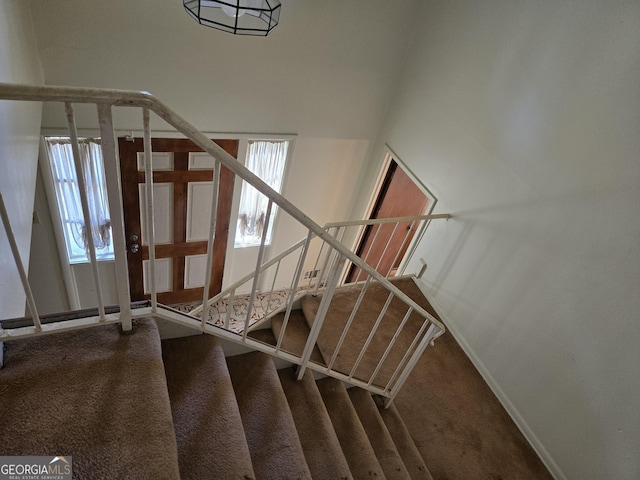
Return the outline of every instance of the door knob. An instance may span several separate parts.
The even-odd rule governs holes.
[[[134,254],[137,253],[138,253],[140,247],[139,246],[137,243],[133,243],[135,244],[131,244],[129,248],[130,253]]]

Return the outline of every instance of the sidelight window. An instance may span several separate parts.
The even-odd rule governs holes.
[[[53,182],[58,210],[60,216],[68,260],[72,263],[88,262],[88,235],[92,236],[98,260],[110,260],[114,258],[111,227],[102,154],[99,138],[79,138],[79,149],[86,187],[90,218],[90,225],[86,226],[84,221],[77,175],[75,167],[71,141],[68,137],[47,137],[45,141]]]
[[[259,246],[265,231],[265,226],[268,203],[268,198],[246,182],[243,182],[235,239],[234,247],[242,247]],[[261,141],[249,141],[245,165],[250,170],[277,192],[281,192],[286,161],[289,141]],[[271,241],[274,220],[276,216],[277,207],[274,203],[266,230],[265,244],[269,245]]]

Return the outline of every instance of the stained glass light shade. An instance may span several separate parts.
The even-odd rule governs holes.
[[[219,1],[205,0],[183,0],[184,7],[188,14],[200,24],[238,35],[266,36],[278,25],[281,7],[280,1],[276,0],[224,0]]]

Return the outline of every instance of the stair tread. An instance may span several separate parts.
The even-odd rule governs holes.
[[[351,402],[344,384],[340,381],[334,378],[327,377],[316,382],[328,412],[353,476],[354,480],[381,480],[386,478],[367,435]]]
[[[312,479],[307,465],[291,412],[274,364],[269,356],[258,351],[226,358],[252,460],[254,471],[257,478]]]
[[[377,282],[372,282],[368,287],[351,325],[345,337],[343,345],[336,358],[333,369],[343,373],[349,374],[376,321],[389,294],[385,287]],[[323,325],[317,340],[317,344],[323,357],[329,361],[333,356],[335,349],[362,289],[364,284],[353,284],[337,288],[334,294]],[[354,377],[368,382],[408,310],[407,305],[397,298],[393,298],[382,321],[356,371]],[[386,386],[423,323],[423,318],[414,312],[410,316],[394,345],[389,352],[373,383],[380,386]],[[308,324],[312,325],[322,299],[322,293],[316,296],[307,295],[301,299],[301,306]],[[401,278],[392,282],[417,302],[428,303],[411,278]]]
[[[308,369],[300,382],[296,380],[295,369],[288,368],[279,371],[280,380],[291,409],[306,460],[313,478],[318,479],[328,479],[345,480],[353,478],[332,423],[312,374]]]
[[[284,337],[282,345],[282,349],[287,352],[300,356],[302,355],[310,330],[304,314],[302,310],[297,309],[291,311]],[[272,328],[274,336],[278,338],[282,329],[285,317],[284,313],[276,314],[272,319]],[[317,345],[314,345],[310,359],[311,361],[318,364],[326,365],[323,357]]]
[[[252,338],[266,344],[274,346],[276,345],[276,340],[271,329],[266,329],[254,330],[247,333],[248,337]]]
[[[73,456],[73,478],[93,478],[180,479],[176,443],[157,327],[153,319],[137,319],[131,334],[121,335],[117,325],[108,325],[15,341],[6,343],[5,366],[0,372],[0,451],[7,456],[34,455],[47,456],[62,453]]]
[[[217,338],[210,335],[198,335],[162,341],[163,357],[177,442],[180,473],[183,479],[208,479],[213,471],[221,478],[255,478],[248,445],[244,434],[242,421],[229,374],[224,354]]]
[[[387,429],[385,424],[371,395],[368,391],[358,388],[351,388],[348,392],[350,398],[370,441],[376,455],[381,465],[388,480],[406,480],[411,477],[405,466],[394,442]]]
[[[403,420],[394,403],[385,409],[383,407],[384,400],[381,396],[374,397],[379,410],[380,415],[386,426],[396,446],[406,468],[412,480],[434,480],[424,461]]]

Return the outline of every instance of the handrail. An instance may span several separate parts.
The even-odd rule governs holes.
[[[451,214],[432,214],[430,215],[421,215],[398,217],[381,218],[362,220],[352,220],[326,223],[323,228],[327,229],[330,228],[350,226],[359,226],[390,223],[399,223],[417,221],[439,219],[447,219],[451,218]]]
[[[0,98],[5,100],[66,102],[67,103],[101,103],[119,106],[150,106],[153,101],[157,101],[149,92],[113,89],[104,89],[80,87],[52,86],[39,86],[4,83],[0,83]]]

